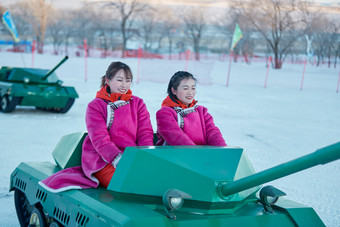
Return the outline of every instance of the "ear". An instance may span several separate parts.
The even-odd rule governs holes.
[[[171,88],[172,93],[175,95],[176,95],[176,90],[173,88]]]
[[[109,81],[106,77],[105,79],[105,83],[108,84],[109,82]]]

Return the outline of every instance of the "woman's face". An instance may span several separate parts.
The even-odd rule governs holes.
[[[124,72],[124,70],[119,70],[114,77],[110,80],[106,79],[106,82],[110,88],[112,94],[113,93],[117,93],[126,94],[127,92],[130,88],[132,80],[127,78]]]
[[[177,97],[183,104],[188,105],[192,102],[196,94],[196,81],[190,78],[188,79],[183,79],[180,83],[176,91],[173,87],[172,90],[173,94],[177,96]]]

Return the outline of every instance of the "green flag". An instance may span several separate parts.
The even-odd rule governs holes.
[[[242,37],[242,35],[243,37],[242,32],[238,24],[236,22],[236,24],[233,36],[232,43],[230,50],[233,51],[234,47],[236,46],[238,42]]]

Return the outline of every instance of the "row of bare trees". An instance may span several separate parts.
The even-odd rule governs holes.
[[[313,40],[311,48],[318,59],[318,64],[327,55],[329,64],[331,56],[338,57],[340,48],[340,22],[339,17],[326,16],[326,14],[319,11],[320,9],[309,2],[298,0],[236,0],[234,5],[229,14],[229,19],[235,23],[222,25],[231,35],[233,27],[232,25],[238,22],[243,28],[244,37],[241,43],[235,49],[235,53],[243,52],[243,54],[252,52],[259,43],[257,38],[262,37],[264,41],[268,52],[273,55],[274,63],[274,68],[281,68],[285,58],[291,54],[296,53],[296,50],[305,51],[307,43],[305,39],[306,35]]]
[[[319,63],[327,58],[330,65],[331,57],[338,58],[340,50],[340,18],[329,16],[321,12],[310,3],[300,0],[236,0],[222,13],[218,14],[206,7],[182,7],[149,5],[140,0],[123,0],[101,1],[84,4],[80,9],[56,9],[48,2],[44,0],[24,0],[9,7],[21,39],[32,39],[32,35],[37,41],[37,48],[39,53],[43,53],[45,39],[53,44],[56,54],[63,45],[66,52],[70,44],[82,45],[85,37],[90,45],[94,47],[96,40],[100,40],[100,46],[105,50],[121,48],[123,58],[126,50],[128,41],[133,39],[143,43],[143,48],[148,51],[158,52],[166,46],[170,57],[175,47],[183,51],[190,45],[194,52],[196,60],[199,60],[201,50],[203,45],[213,51],[228,52],[236,22],[240,25],[244,36],[234,49],[234,56],[243,55],[247,62],[256,51],[272,55],[274,68],[281,68],[285,58],[291,54],[302,53],[306,50],[307,40],[312,44],[309,48],[317,58]],[[2,12],[6,9],[0,4],[0,9]]]

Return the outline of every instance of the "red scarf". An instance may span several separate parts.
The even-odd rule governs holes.
[[[126,101],[130,99],[131,99],[132,95],[132,91],[129,89],[126,94],[117,93],[113,93],[109,94],[107,91],[107,89],[108,85],[104,85],[98,92],[97,91],[96,98],[99,98],[110,101],[110,102],[114,102],[118,100],[122,100]]]
[[[176,103],[177,102],[173,101],[168,95],[164,100],[162,104],[162,107],[166,106],[171,107],[181,107],[183,109],[189,108],[194,106],[194,105],[198,102],[194,100],[188,105],[183,104],[182,102],[177,99],[174,99],[178,102]]]

